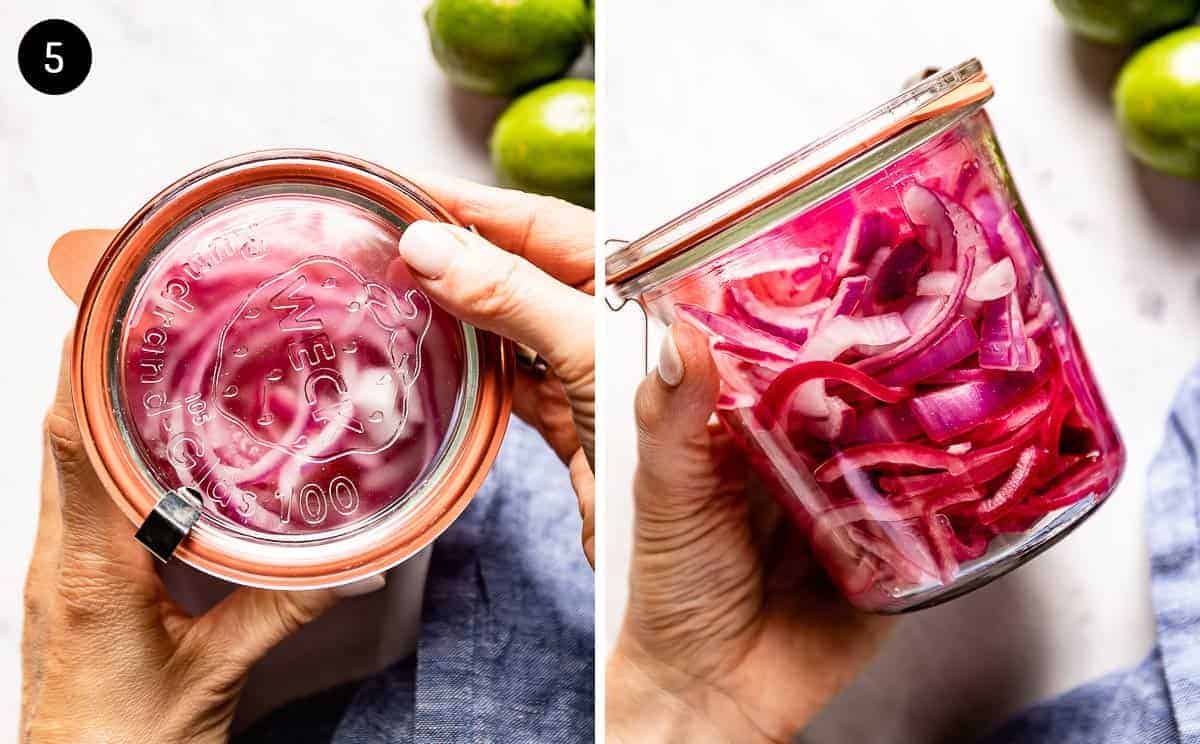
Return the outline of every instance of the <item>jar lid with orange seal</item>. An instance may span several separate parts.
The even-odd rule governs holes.
[[[254,153],[217,162],[174,183],[141,208],[107,244],[87,232],[64,235],[51,254],[51,273],[80,306],[70,364],[74,405],[90,458],[115,502],[137,527],[136,537],[162,561],[173,557],[227,581],[270,588],[312,588],[350,583],[396,565],[431,543],[465,509],[497,454],[511,409],[514,353],[511,343],[455,319],[428,300],[397,255],[397,243],[405,227],[416,220],[455,221],[412,181],[367,162],[326,152],[289,150]]]

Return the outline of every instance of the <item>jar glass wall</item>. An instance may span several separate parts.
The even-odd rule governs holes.
[[[122,352],[116,402],[139,457],[165,491],[187,485],[201,495],[207,520],[256,533],[317,536],[346,528],[402,503],[441,451],[455,417],[464,374],[464,333],[460,324],[431,302],[417,287],[395,250],[403,226],[376,204],[343,190],[299,184],[277,184],[234,192],[181,222],[160,244],[141,279],[131,289],[123,322],[115,327]]]
[[[721,381],[718,414],[846,598],[864,610],[894,612],[928,606],[980,585],[1026,560],[1075,526],[1110,493],[1123,469],[1124,452],[984,112],[978,108],[911,144],[893,143],[894,155],[877,155],[868,169],[859,158],[823,180],[836,184],[816,200],[774,207],[771,223],[758,228],[754,215],[725,229],[738,238],[732,247],[645,290],[639,298],[651,316],[665,323],[686,322],[706,333]]]

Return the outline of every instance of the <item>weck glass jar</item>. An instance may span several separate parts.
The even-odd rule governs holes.
[[[426,546],[464,510],[496,455],[509,416],[514,354],[508,342],[453,319],[422,294],[396,250],[404,226],[416,220],[453,221],[449,214],[411,182],[382,168],[349,157],[316,151],[269,151],[228,159],[188,175],[151,199],[96,256],[76,233],[58,242],[50,260],[53,275],[80,304],[71,367],[75,408],[93,465],[118,505],[138,525],[137,538],[163,560],[171,556],[227,581],[274,588],[312,588],[353,582],[396,565]]]
[[[717,413],[845,597],[864,611],[897,612],[930,606],[977,587],[1032,558],[1084,520],[1112,491],[1123,469],[1125,454],[983,109],[993,90],[976,60],[926,78],[896,98],[613,253],[607,260],[608,288],[619,299],[635,299],[657,322],[685,322],[706,333],[721,382]]]

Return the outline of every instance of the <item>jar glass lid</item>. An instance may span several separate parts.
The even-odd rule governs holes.
[[[180,222],[153,250],[145,271],[132,286],[114,327],[113,404],[133,450],[162,490],[191,487],[202,497],[205,518],[225,527],[272,535],[317,535],[345,529],[403,502],[443,449],[457,410],[464,376],[464,335],[460,324],[431,302],[415,285],[395,250],[403,226],[365,199],[335,188],[280,184],[237,191]]]
[[[244,584],[295,589],[341,584],[389,568],[427,546],[466,508],[499,450],[511,408],[513,345],[450,317],[422,293],[397,253],[404,227],[417,220],[454,221],[451,216],[419,188],[399,175],[352,157],[317,151],[278,150],[230,158],[190,174],[158,194],[125,224],[100,258],[82,293],[72,356],[72,389],[85,443],[101,480],[138,529],[138,538],[161,558],[172,555],[214,575]],[[70,264],[60,255],[51,267]]]

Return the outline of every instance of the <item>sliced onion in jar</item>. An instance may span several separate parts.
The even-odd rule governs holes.
[[[969,160],[945,193],[930,183],[908,182],[899,187],[900,210],[860,208],[840,233],[830,225],[820,227],[821,236],[843,235],[830,260],[826,249],[769,245],[760,271],[746,271],[727,285],[718,305],[727,315],[678,304],[679,317],[708,333],[723,385],[718,407],[722,419],[764,460],[790,514],[812,530],[812,545],[844,592],[857,596],[906,590],[927,582],[951,583],[967,562],[983,557],[998,534],[1026,529],[1051,512],[1112,484],[1113,466],[1097,467],[1094,458],[1112,444],[1100,440],[1102,413],[1084,384],[1073,336],[1065,324],[1027,227]]]
[[[1016,286],[1016,277],[1011,258],[1006,258],[990,266],[976,277],[971,283],[967,291],[968,299],[979,302],[986,302],[1004,297],[1012,292]]]

